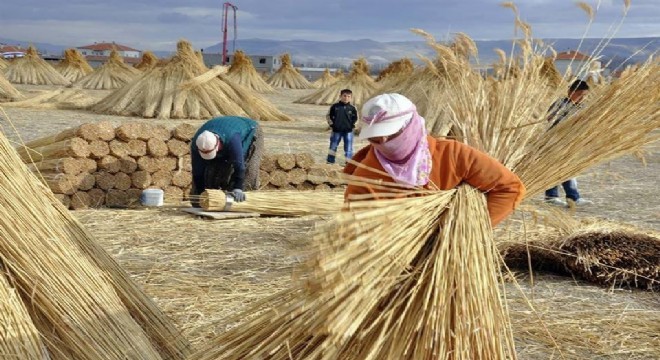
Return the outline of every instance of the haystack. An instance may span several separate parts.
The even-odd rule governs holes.
[[[389,64],[386,68],[381,71],[376,79],[377,82],[381,82],[387,79],[399,77],[406,77],[411,76],[414,70],[414,65],[412,61],[408,58],[403,58]]]
[[[5,77],[0,72],[0,102],[12,101],[16,101],[25,98],[9,81],[7,81]]]
[[[55,67],[65,78],[71,82],[75,82],[94,71],[92,67],[87,62],[83,55],[75,49],[71,48],[72,49],[66,49],[64,55],[64,59]]]
[[[138,70],[125,64],[122,58],[115,49],[113,49],[110,56],[105,64],[98,68],[93,72],[75,83],[74,86],[79,88],[100,90],[117,89],[122,87],[136,78],[142,73]]]
[[[5,78],[12,83],[20,84],[43,85],[69,85],[71,82],[66,79],[56,70],[49,64],[41,58],[34,47],[30,46],[23,58],[15,59],[4,71]]]
[[[251,91],[233,82],[227,81],[214,70],[206,72],[204,67],[196,56],[190,43],[181,40],[177,45],[177,54],[163,66],[158,66],[148,71],[138,80],[114,92],[92,107],[93,112],[127,116],[138,116],[148,118],[179,118],[206,119],[217,116],[227,115],[244,116],[263,121],[272,120],[287,121],[291,119],[269,102],[261,98]]]
[[[340,80],[345,78],[345,75],[343,69],[339,68],[340,69],[337,69],[333,75],[337,80]]]
[[[90,97],[82,89],[77,89],[65,88],[46,92],[24,100],[4,104],[5,107],[31,108],[50,109],[66,109],[71,110],[82,109],[86,109],[94,104],[98,102],[98,100]]]
[[[330,72],[328,68],[327,67],[324,71],[322,76],[311,84],[317,88],[324,88],[329,86],[336,82],[337,80]]]
[[[378,91],[378,87],[376,83],[369,74],[369,68],[365,58],[360,58],[354,62],[350,73],[347,78],[339,80],[327,87],[320,89],[313,93],[295,100],[295,103],[325,105],[329,105],[338,101],[341,89],[351,89],[353,94],[352,101],[358,107],[362,104]]]
[[[134,66],[137,70],[145,71],[149,70],[154,67],[158,64],[159,60],[154,54],[154,53],[150,51],[147,51],[143,52],[142,57],[139,63]]]
[[[229,70],[225,77],[230,80],[243,86],[251,90],[263,93],[269,93],[275,91],[259,74],[254,67],[251,59],[242,51],[239,50],[234,53],[233,61]]]
[[[289,54],[284,54],[281,58],[281,65],[277,72],[272,75],[266,82],[273,87],[279,88],[300,89],[308,89],[313,88],[313,85],[292,66],[291,59]]]
[[[1,198],[12,206],[0,206],[0,254],[3,266],[2,277],[7,277],[15,289],[14,301],[23,302],[24,308],[17,304],[15,309],[8,302],[2,301],[4,310],[9,306],[9,313],[3,312],[5,327],[9,318],[21,316],[24,321],[28,321],[22,313],[29,311],[29,318],[43,343],[37,355],[46,351],[50,356],[24,357],[22,352],[15,358],[54,359],[159,359],[163,358],[184,359],[188,351],[187,341],[181,337],[173,324],[115,261],[92,237],[24,165],[4,135],[0,133],[0,171],[3,175],[0,179]],[[1,339],[8,335],[16,342],[14,329],[4,329]],[[3,352],[4,357],[16,354]]]

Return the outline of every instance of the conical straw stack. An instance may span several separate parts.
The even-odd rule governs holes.
[[[259,74],[254,67],[251,59],[243,51],[237,50],[234,54],[233,61],[226,76],[226,78],[251,90],[263,93],[269,93],[275,91]]]
[[[155,56],[153,52],[149,51],[145,51],[142,55],[142,57],[139,63],[134,66],[137,70],[145,71],[149,70],[154,67],[158,64],[158,58]]]
[[[24,96],[8,81],[6,79],[0,72],[0,102],[11,101],[16,101],[24,98]]]
[[[313,88],[312,84],[303,76],[292,66],[291,59],[289,54],[284,54],[281,58],[281,66],[276,73],[275,73],[266,81],[270,86],[278,88],[301,89],[308,89]]]
[[[12,83],[20,84],[43,85],[69,85],[71,82],[66,79],[53,67],[40,57],[36,49],[30,45],[24,57],[19,59],[15,59],[4,71],[4,76]]]
[[[64,55],[64,59],[55,67],[65,78],[71,82],[75,82],[94,71],[92,67],[87,62],[83,55],[79,53],[76,49],[66,49]]]
[[[123,61],[123,59],[114,48],[105,64],[98,68],[93,72],[80,80],[73,85],[76,87],[87,89],[105,90],[110,89],[118,89],[137,78],[141,74],[139,70],[127,65]]]

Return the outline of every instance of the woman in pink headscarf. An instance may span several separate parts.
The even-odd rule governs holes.
[[[365,103],[362,110],[361,129],[359,138],[368,140],[370,144],[355,154],[352,160],[365,166],[358,167],[349,163],[343,171],[351,175],[388,182],[395,182],[406,186],[445,190],[454,188],[464,182],[485,192],[492,224],[496,225],[512,212],[524,195],[525,189],[519,178],[500,163],[486,154],[454,140],[436,139],[427,135],[424,119],[417,113],[415,105],[402,94],[385,94],[374,97]],[[346,201],[351,201],[354,195],[371,194],[375,197],[385,190],[375,189],[368,185],[348,185],[345,194]]]

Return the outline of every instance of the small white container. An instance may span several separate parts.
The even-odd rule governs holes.
[[[164,191],[160,189],[146,189],[141,192],[140,201],[143,206],[163,206]]]

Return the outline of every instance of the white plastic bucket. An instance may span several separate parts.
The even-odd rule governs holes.
[[[141,204],[145,206],[162,206],[164,197],[164,191],[160,189],[146,189],[141,192],[140,200]]]

